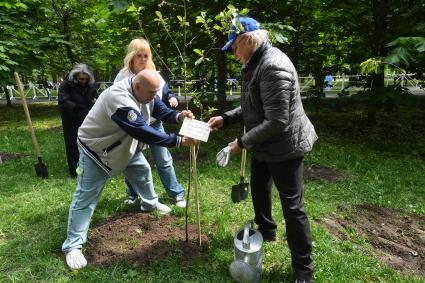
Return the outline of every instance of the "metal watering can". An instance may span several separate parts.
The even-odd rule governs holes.
[[[229,268],[232,277],[235,281],[243,283],[249,283],[260,282],[262,267],[263,245],[263,238],[260,232],[253,229],[251,221],[246,223],[244,228],[236,233],[234,239],[234,259]]]

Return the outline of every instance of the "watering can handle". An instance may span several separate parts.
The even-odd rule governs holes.
[[[249,232],[251,225],[251,221],[248,221],[245,226],[244,229],[242,244],[242,247],[249,250],[250,248],[250,241]]]

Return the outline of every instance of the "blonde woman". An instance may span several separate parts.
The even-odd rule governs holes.
[[[176,205],[176,206],[184,208],[186,206],[186,202],[184,198],[184,188],[178,183],[173,165],[172,155],[166,147],[151,145],[150,147],[155,164],[162,183],[169,197],[173,199]],[[115,78],[114,83],[118,82],[126,78],[132,77],[141,71],[146,69],[155,71],[156,69],[155,65],[152,59],[152,55],[149,42],[142,38],[136,38],[131,41],[127,48],[127,53],[124,59],[124,66]],[[174,108],[178,106],[178,101],[174,95],[169,89],[163,78],[158,74],[161,82],[160,89],[157,94],[166,105]],[[137,199],[137,195],[132,188],[128,181],[126,179],[127,189],[127,198],[124,203],[131,205],[135,203]],[[164,132],[164,129],[162,121],[152,118],[149,125],[159,131]]]

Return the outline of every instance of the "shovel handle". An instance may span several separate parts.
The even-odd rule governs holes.
[[[245,170],[246,156],[247,153],[245,148],[243,148],[242,151],[241,163],[240,174],[240,178],[242,182],[243,182],[245,174]],[[246,129],[244,126],[244,134],[246,133]]]
[[[246,149],[242,149],[242,153],[241,164],[240,173],[241,179],[244,179],[245,173],[245,169],[246,157],[246,153],[247,155]]]
[[[24,95],[24,91],[21,83],[20,78],[17,72],[14,72],[15,79],[17,84],[22,103],[27,121],[28,122],[33,144],[38,158],[41,158],[41,155],[38,143],[37,142],[34,130],[31,119],[26,100]]]

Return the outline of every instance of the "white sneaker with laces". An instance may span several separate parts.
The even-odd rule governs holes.
[[[171,212],[171,208],[166,205],[159,202],[154,206],[154,207],[150,209],[146,209],[143,205],[142,203],[141,208],[140,206],[142,212],[150,212],[156,210],[157,210],[160,215],[164,215],[169,213]]]
[[[87,261],[82,253],[80,249],[75,249],[66,253],[66,260],[68,267],[72,270],[76,270],[84,268],[87,264]]]
[[[175,203],[177,207],[182,208],[186,208],[186,206],[187,204],[185,199],[184,196],[176,196],[174,200],[175,200]]]
[[[130,205],[130,206],[135,204],[137,200],[137,197],[132,196],[128,196],[126,200],[125,199],[124,204],[129,205]]]

